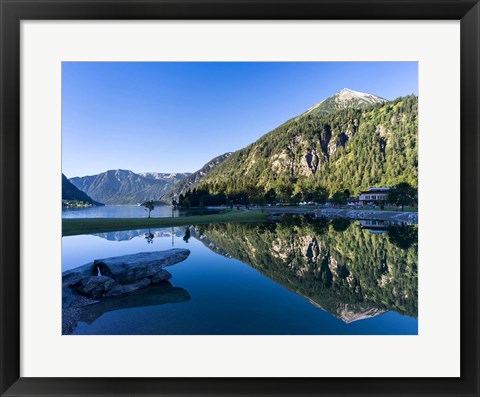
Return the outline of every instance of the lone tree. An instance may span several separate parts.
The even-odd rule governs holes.
[[[148,218],[150,218],[151,211],[155,210],[154,209],[154,204],[153,200],[149,200],[143,205],[145,206],[145,210],[148,211]]]
[[[392,204],[399,205],[402,207],[402,211],[404,210],[404,206],[414,203],[416,200],[417,193],[416,189],[406,182],[403,182],[396,185],[391,188],[388,194],[388,202]]]

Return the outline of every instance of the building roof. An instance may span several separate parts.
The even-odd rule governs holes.
[[[364,191],[360,193],[361,195],[376,194],[388,194],[388,191]]]
[[[367,190],[369,191],[388,191],[391,189],[388,187],[372,187]]]

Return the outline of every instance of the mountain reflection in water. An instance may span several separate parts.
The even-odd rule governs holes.
[[[357,221],[353,222],[345,219],[313,219],[297,216],[285,216],[281,223],[255,224],[219,224],[201,225],[191,228],[191,234],[211,250],[226,257],[238,259],[284,287],[303,296],[316,306],[334,315],[347,323],[376,316],[391,310],[416,319],[418,314],[418,286],[417,257],[418,245],[417,238],[418,230],[416,225],[385,226],[379,234],[377,228],[370,228]]]
[[[169,249],[173,247],[189,249],[191,253],[187,260],[168,269],[172,276],[170,282],[154,285],[116,298],[99,298],[99,302],[63,312],[63,334],[118,335],[313,335],[414,335],[418,334],[417,226],[387,224],[383,222],[364,222],[341,219],[313,219],[291,215],[282,217],[281,222],[196,225],[181,227],[137,230],[108,234],[69,236],[62,239],[62,266],[67,271],[96,259]]]
[[[151,229],[143,229],[111,232],[95,233],[91,234],[100,237],[110,241],[128,241],[134,238],[139,237],[143,237],[147,238],[148,235],[152,235],[151,239],[155,238],[170,237],[174,236],[180,238],[184,235],[184,231],[179,229],[175,226],[174,230],[156,230],[152,232]]]

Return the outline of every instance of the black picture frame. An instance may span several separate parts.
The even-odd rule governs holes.
[[[480,69],[480,6],[477,0],[257,0],[136,0],[115,1],[43,0],[0,0],[1,24],[1,68],[0,145],[1,149],[0,176],[0,275],[1,301],[0,356],[0,396],[108,396],[132,395],[147,396],[201,396],[220,395],[253,396],[278,395],[295,396],[479,396],[479,299],[480,281],[478,268],[479,262],[479,215],[480,101],[479,77]],[[461,20],[461,312],[461,376],[457,378],[21,378],[20,373],[20,214],[18,210],[20,198],[20,21],[25,20],[113,20],[191,19],[215,19],[234,20],[239,19],[292,20],[317,19],[328,20]]]

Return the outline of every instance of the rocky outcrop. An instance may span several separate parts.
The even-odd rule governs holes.
[[[104,296],[118,284],[115,281],[109,277],[103,276],[92,276],[90,277],[86,277],[81,279],[72,285],[71,288],[77,292],[82,294],[93,298],[97,298],[101,296]]]
[[[94,261],[94,265],[98,267],[101,274],[112,278],[119,283],[124,284],[128,284],[147,277],[151,277],[155,275],[165,267],[178,263],[186,259],[189,255],[191,251],[184,249],[171,249],[166,251],[148,252],[103,259],[98,259]]]
[[[69,307],[75,300],[75,295],[79,295],[94,299],[105,297],[121,296],[152,284],[160,283],[171,278],[171,274],[163,268],[184,261],[189,255],[190,251],[186,249],[172,249],[164,251],[147,252],[95,260],[87,264],[63,273],[62,282],[64,291],[63,307]]]

